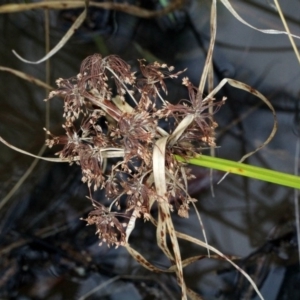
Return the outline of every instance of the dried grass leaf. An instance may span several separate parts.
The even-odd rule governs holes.
[[[0,142],[1,142],[10,148],[16,151],[29,156],[43,160],[53,162],[70,162],[67,160],[63,160],[59,158],[49,158],[36,155],[33,154],[21,149],[16,147],[12,145],[6,141],[0,136]]]
[[[133,258],[144,267],[149,270],[153,272],[160,273],[172,273],[177,271],[177,267],[175,266],[174,265],[167,269],[162,269],[155,266],[148,261],[144,256],[134,249],[128,244],[124,246]],[[201,300],[203,299],[200,295],[196,293],[192,290],[188,288],[186,288],[186,292],[190,299]],[[191,258],[183,261],[183,262],[186,266],[193,262],[194,262],[205,257],[206,256],[198,256]],[[187,299],[183,297],[182,299]]]
[[[197,261],[207,258],[212,258],[218,260],[225,260],[225,258],[218,255],[210,255],[210,257],[209,257],[206,255],[199,255],[197,256],[190,257],[188,258],[183,260],[182,263],[183,267],[186,267],[191,264]],[[164,271],[167,272],[175,272],[175,266],[172,266],[166,270]],[[236,259],[238,259],[238,257],[234,256],[230,256],[230,258],[231,260]],[[229,258],[228,255],[227,258]]]
[[[215,253],[227,261],[246,278],[253,288],[258,295],[260,299],[264,300],[263,296],[262,295],[259,291],[257,286],[250,276],[242,269],[236,264],[232,261],[232,259],[225,255],[217,249],[213,247],[198,239],[192,237],[183,233],[177,232],[176,230],[176,236],[179,238],[189,241],[202,247],[208,248],[211,251]]]
[[[149,262],[144,256],[134,249],[127,243],[125,246],[124,244],[124,246],[133,258],[139,263],[147,269],[153,272],[159,273],[168,272],[167,270],[159,269],[161,268],[156,267]],[[168,271],[170,272],[174,272],[175,271]]]
[[[29,64],[39,64],[47,60],[59,51],[68,41],[73,35],[75,31],[79,28],[85,19],[86,18],[88,5],[89,0],[85,0],[85,6],[84,10],[78,17],[64,36],[53,49],[49,52],[41,59],[37,61],[30,61],[23,58],[14,50],[11,51],[22,61]]]
[[[225,255],[217,249],[207,243],[193,237],[177,231],[175,231],[177,238],[183,239],[192,243],[196,244],[209,250],[217,254],[218,256],[211,255],[211,257],[218,259],[223,259],[227,261],[245,277],[253,287],[254,289],[262,300],[264,300],[255,283],[248,274],[232,261],[233,259],[237,259],[237,257],[233,256],[228,257],[230,256]],[[183,266],[187,266],[190,259],[192,260],[193,258],[189,258],[187,259],[182,261]],[[152,217],[150,219],[154,226],[158,226],[158,222]],[[169,268],[169,270],[173,270],[173,266]]]
[[[299,63],[300,63],[300,55],[291,33],[288,26],[283,13],[279,4],[277,0],[274,0],[275,5],[278,11],[280,17],[288,35],[289,39]]]
[[[194,300],[204,300],[204,298],[203,298],[198,294],[193,291],[189,288],[187,288],[187,294],[189,297],[189,299]]]
[[[209,71],[212,60],[213,51],[215,43],[216,38],[217,24],[216,22],[217,18],[216,0],[213,0],[212,3],[211,9],[210,26],[210,42],[203,71],[201,77],[199,85],[198,94],[197,92],[198,97],[203,95],[205,84],[207,79],[208,71]]]
[[[192,204],[196,213],[201,229],[201,230],[203,234],[204,240],[205,242],[207,246],[208,244],[208,242],[205,229],[204,226],[201,216],[194,202],[192,202]],[[211,257],[209,249],[207,248],[208,254],[209,259]]]
[[[114,148],[104,148],[100,150],[101,156],[103,158],[111,158],[124,157],[125,153],[124,149]]]
[[[122,99],[120,99],[122,98],[118,96],[113,98],[112,99],[113,103],[117,106],[117,108],[123,112],[130,113],[132,113],[134,110],[127,102]]]
[[[167,193],[166,187],[165,164],[165,151],[168,140],[168,136],[165,136],[156,141],[153,152],[153,172],[156,191],[160,198],[158,201],[161,202],[165,201],[164,202],[168,203],[168,201],[166,198],[166,191]]]
[[[248,85],[239,81],[227,78],[224,78],[215,88],[212,92],[207,95],[203,102],[207,102],[210,99],[227,83],[232,86],[250,93],[255,96],[261,99],[270,109],[273,115],[274,123],[273,122],[273,127],[270,134],[263,144],[259,146],[253,151],[243,156],[239,161],[239,162],[243,162],[244,160],[258,151],[268,144],[271,141],[275,134],[277,130],[278,125],[276,113],[274,108],[269,100],[259,92],[255,89]]]
[[[300,39],[300,36],[294,35],[289,33],[285,31],[281,31],[272,29],[260,29],[253,26],[244,20],[234,9],[228,0],[221,0],[221,1],[223,4],[234,17],[239,21],[249,27],[257,31],[267,34],[282,34],[289,35],[295,38]]]
[[[135,227],[135,223],[138,216],[138,212],[137,209],[134,209],[127,225],[126,232],[125,230],[126,238],[126,242],[128,243],[129,238],[132,232]]]
[[[191,115],[187,115],[178,125],[174,130],[170,136],[169,135],[169,140],[168,144],[172,146],[173,145],[174,145],[187,128],[194,120],[194,117],[196,116],[189,114]]]
[[[157,234],[157,242],[159,246],[170,260],[174,264],[176,264],[176,272],[178,284],[181,286],[182,292],[182,299],[187,299],[187,292],[185,282],[183,276],[183,270],[180,250],[173,223],[171,218],[170,211],[170,207],[166,195],[167,191],[166,187],[165,164],[165,151],[168,140],[167,136],[159,139],[155,144],[153,152],[153,173],[156,191],[159,197],[158,202],[158,211]],[[168,232],[172,243],[174,258],[168,248],[166,238]]]
[[[2,66],[0,66],[0,70],[3,71],[8,72],[14,75],[32,83],[43,88],[44,88],[48,90],[54,89],[53,87],[42,81],[30,75],[20,71],[10,68]]]
[[[244,83],[231,79],[227,79],[228,84],[236,88],[246,91],[259,98],[268,106],[271,111],[272,112],[274,121],[272,130],[269,136],[264,142],[264,143],[259,146],[253,151],[243,156],[239,161],[239,162],[243,162],[244,160],[252,155],[267,145],[273,138],[274,137],[278,127],[278,123],[276,113],[274,108],[269,100],[263,95],[261,93],[250,86]]]
[[[177,237],[175,233],[175,230],[173,222],[171,218],[169,206],[169,204],[165,203],[159,203],[159,215],[164,216],[165,216],[165,220],[167,227],[168,232],[170,237],[173,250],[174,254],[174,257],[177,269],[176,272],[178,284],[181,286],[182,292],[182,299],[186,299],[186,286],[185,281],[183,275],[183,269],[181,255]],[[163,221],[163,219],[160,220]]]

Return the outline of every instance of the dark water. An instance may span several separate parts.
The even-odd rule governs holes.
[[[78,299],[90,292],[88,299],[180,299],[180,291],[173,275],[153,274],[137,264],[124,249],[109,249],[105,246],[99,247],[93,227],[87,227],[79,218],[86,215],[91,208],[90,202],[85,198],[89,191],[80,181],[81,175],[78,167],[40,161],[24,183],[0,211],[0,299]],[[211,195],[207,173],[197,171],[198,180],[190,187],[198,198],[197,206],[202,216],[209,243],[224,253],[241,257],[239,264],[253,276],[266,299],[300,299],[294,286],[299,280],[297,245],[294,217],[293,190],[270,184],[230,175],[221,184],[214,187],[215,197]],[[96,52],[118,54],[136,68],[136,58],[154,56],[180,69],[188,67],[187,75],[197,85],[204,61],[209,35],[209,13],[207,2],[199,7],[198,1],[191,1],[190,7],[172,16],[159,19],[144,20],[121,13],[93,10],[89,11],[89,21],[63,49],[51,59],[51,86],[58,77],[68,78],[78,73],[81,61],[87,56]],[[278,113],[279,127],[277,135],[267,147],[247,161],[251,164],[289,173],[294,172],[294,158],[298,127],[299,66],[286,36],[271,36],[256,32],[233,19],[223,6],[218,6],[218,31],[214,62],[216,83],[225,77],[231,77],[251,85],[261,91],[272,101]],[[0,135],[12,144],[36,154],[44,143],[45,109],[45,91],[8,73],[0,72]],[[272,114],[262,105],[236,125],[226,127],[258,104],[257,100],[226,86],[218,97],[225,94],[229,99],[215,117],[219,123],[217,156],[236,160],[259,145],[270,133],[272,126]],[[0,65],[18,69],[45,81],[45,64],[31,65],[22,63],[11,53],[12,48],[29,60],[37,60],[44,55],[44,12],[30,11],[0,16]],[[216,260],[202,260],[186,268],[187,285],[208,299],[256,299],[246,281],[228,265]],[[0,145],[0,164],[1,200],[11,190],[32,163],[32,159]],[[282,24],[268,1],[231,1],[234,6],[248,22],[262,28],[282,29]],[[155,244],[155,231],[150,224],[138,222],[130,240],[131,245],[157,266],[168,267],[169,263]],[[68,20],[77,12],[50,12],[50,39],[52,48],[70,25]],[[174,224],[182,231],[199,238],[204,239],[195,214],[191,212],[190,219],[184,220],[174,217]],[[282,4],[293,33],[300,35],[299,20],[299,3],[293,0]],[[51,102],[51,132],[61,133],[62,104],[57,98]],[[169,84],[169,99],[177,101],[186,96],[179,80]],[[183,242],[182,257],[207,253],[203,249]],[[94,198],[108,204],[100,191]],[[55,151],[46,150],[45,156],[53,156]]]

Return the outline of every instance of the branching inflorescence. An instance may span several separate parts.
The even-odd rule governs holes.
[[[177,104],[170,104],[162,95],[167,95],[167,88],[164,80],[168,78],[177,78],[183,71],[173,73],[173,68],[157,62],[148,64],[143,60],[139,60],[141,75],[136,77],[128,64],[117,56],[113,55],[103,58],[98,54],[94,54],[83,61],[78,75],[71,79],[57,79],[58,89],[50,93],[49,99],[58,96],[64,99],[64,122],[65,136],[54,136],[48,131],[49,138],[45,141],[48,146],[62,145],[62,149],[57,154],[62,159],[80,165],[82,170],[82,181],[88,184],[91,199],[91,190],[105,189],[107,198],[111,199],[111,204],[108,208],[93,200],[94,209],[85,220],[90,225],[95,224],[101,241],[114,246],[125,245],[133,228],[136,218],[150,219],[150,210],[154,203],[167,202],[170,211],[177,211],[180,216],[188,217],[189,204],[194,201],[187,192],[187,181],[193,176],[185,164],[176,160],[174,156],[190,157],[201,152],[202,147],[214,146],[214,129],[216,125],[207,111],[212,102],[203,101],[196,89],[187,78],[183,78],[183,83],[188,89],[190,100],[182,100]],[[158,140],[163,138],[167,139],[163,160],[165,165],[160,167],[164,173],[166,195],[159,194],[153,167],[154,151]],[[171,132],[167,132],[162,128],[167,120],[175,125]],[[125,199],[126,207],[121,206],[121,198]],[[121,222],[118,216],[123,216],[127,222]],[[112,211],[112,207],[116,207],[119,212]],[[225,101],[221,101],[218,106]]]

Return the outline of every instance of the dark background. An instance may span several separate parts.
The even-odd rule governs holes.
[[[78,167],[40,161],[22,185],[7,202],[1,202],[30,166],[33,160],[0,144],[0,206],[0,299],[180,299],[180,291],[173,275],[153,274],[137,264],[124,249],[108,249],[105,245],[100,247],[93,229],[78,219],[85,216],[92,207],[85,197],[88,193],[86,186],[80,182],[81,175]],[[253,276],[266,299],[298,299],[299,265],[295,224],[293,190],[271,184],[230,175],[219,185],[214,185],[215,198],[211,194],[207,170],[197,169],[197,180],[191,185],[191,192],[198,198],[197,207],[202,217],[209,243],[224,253],[241,257],[237,262]],[[160,18],[143,19],[124,13],[90,8],[87,21],[72,38],[50,61],[50,82],[53,87],[57,78],[68,78],[77,74],[82,60],[89,55],[99,51],[102,55],[117,54],[137,69],[137,58],[162,61],[175,66],[176,70],[188,68],[186,74],[197,86],[204,63],[209,37],[210,1],[189,0],[181,10]],[[251,85],[268,97],[275,107],[278,115],[279,127],[277,134],[269,145],[249,159],[247,163],[289,173],[294,173],[296,143],[299,133],[299,65],[286,36],[262,34],[239,23],[219,2],[217,40],[214,55],[215,84],[225,77],[234,78]],[[11,74],[0,72],[0,135],[14,145],[32,153],[37,153],[44,143],[45,103],[46,94],[44,90]],[[216,97],[228,96],[228,101],[215,116],[218,123],[216,156],[237,160],[263,142],[270,133],[273,123],[271,112],[255,98],[226,86]],[[12,53],[12,48],[28,60],[38,60],[45,53],[45,15],[42,9],[17,13],[0,15],[0,65],[18,69],[42,80],[46,78],[45,63],[30,66],[18,60]],[[207,299],[257,299],[246,281],[226,263],[206,258],[186,268],[185,274],[188,286]],[[260,28],[284,29],[271,1],[236,1],[230,1],[235,9],[250,23]],[[130,240],[131,245],[157,266],[168,267],[169,263],[156,245],[154,228],[149,224],[138,221]],[[50,38],[51,48],[56,44],[81,10],[50,11]],[[292,33],[300,35],[300,3],[295,0],[289,0],[281,4]],[[195,214],[191,212],[190,219],[184,220],[174,216],[175,226],[190,235],[204,239]],[[62,129],[62,102],[57,98],[50,102],[51,132],[58,134]],[[168,83],[169,92],[168,100],[175,102],[187,96],[181,85],[181,80]],[[193,245],[182,243],[183,257],[206,254],[205,250]],[[158,1],[145,1],[148,9],[157,10],[161,8]],[[93,289],[104,286],[87,298],[80,298]],[[95,199],[108,203],[100,192]],[[46,150],[45,156],[53,156],[55,151]],[[221,174],[215,172],[215,183]]]

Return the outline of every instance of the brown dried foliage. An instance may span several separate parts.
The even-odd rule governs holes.
[[[107,208],[93,201],[95,208],[88,216],[86,220],[88,225],[96,225],[98,235],[102,242],[115,246],[124,245],[128,239],[131,230],[125,232],[125,226],[119,222],[117,215],[111,211],[114,204],[120,210],[120,197],[126,197],[126,210],[119,213],[129,217],[149,219],[152,204],[156,201],[168,201],[168,205],[171,211],[177,211],[180,216],[188,218],[189,204],[194,200],[188,195],[186,181],[193,177],[184,164],[174,159],[174,154],[189,158],[196,153],[201,153],[201,147],[214,146],[214,127],[210,116],[207,112],[210,104],[197,97],[197,88],[193,87],[187,78],[183,78],[183,83],[188,89],[190,99],[181,101],[177,104],[171,104],[162,97],[167,95],[166,78],[176,78],[182,71],[173,74],[173,67],[158,63],[146,64],[145,60],[139,60],[141,72],[141,77],[137,78],[128,64],[116,55],[112,55],[104,58],[98,53],[88,57],[82,62],[79,74],[73,78],[57,80],[58,89],[52,92],[47,100],[56,96],[62,97],[64,102],[65,136],[54,136],[48,131],[49,138],[45,143],[50,147],[58,145],[63,147],[56,153],[61,158],[80,165],[82,172],[82,181],[86,183],[91,190],[105,189],[107,198],[111,199],[111,206]],[[168,120],[174,122],[174,129],[189,115],[193,115],[193,120],[180,136],[166,147],[165,164],[166,184],[166,194],[163,198],[157,193],[153,178],[153,152],[156,141],[169,134],[157,125],[162,120]],[[112,166],[108,174],[104,168],[112,157],[118,157],[119,161]],[[118,107],[116,99],[120,102],[127,105],[127,109]],[[162,108],[158,110],[156,106],[158,101],[162,101]],[[128,105],[133,102],[132,106]]]

